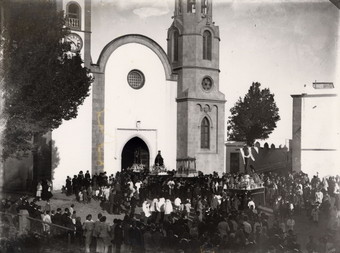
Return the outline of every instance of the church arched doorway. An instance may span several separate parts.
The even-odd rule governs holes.
[[[144,168],[149,168],[149,161],[150,157],[149,150],[146,144],[142,139],[138,137],[133,137],[135,138],[130,139],[125,145],[122,152],[122,164],[121,168],[122,170],[126,170],[127,168],[131,168],[134,164],[139,165],[144,165]]]

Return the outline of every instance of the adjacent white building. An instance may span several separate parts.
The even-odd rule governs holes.
[[[301,94],[292,95],[293,101],[292,156],[292,169],[295,171],[302,171],[312,176],[317,173],[321,176],[334,175],[339,174],[340,162],[340,151],[339,147],[340,141],[340,137],[339,99],[335,91],[333,83],[316,82],[310,87],[306,87],[305,92]]]

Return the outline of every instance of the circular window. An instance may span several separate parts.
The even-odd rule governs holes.
[[[138,89],[142,88],[145,82],[145,78],[142,72],[138,70],[134,69],[129,72],[127,78],[128,84],[134,89]]]
[[[213,82],[211,78],[207,76],[208,77],[204,77],[202,80],[202,87],[204,91],[210,91],[213,85]]]

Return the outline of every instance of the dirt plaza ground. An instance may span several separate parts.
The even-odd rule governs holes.
[[[306,245],[310,236],[313,236],[315,242],[319,243],[321,239],[326,237],[334,243],[335,252],[340,252],[340,231],[331,231],[328,229],[329,217],[323,212],[321,212],[319,224],[314,223],[307,217],[306,213],[303,209],[302,211],[294,215],[295,222],[294,232],[297,236],[298,242],[301,247],[302,252],[306,252]],[[124,214],[116,215],[109,214],[102,206],[98,200],[93,200],[89,203],[83,203],[77,202],[74,195],[70,196],[67,196],[59,191],[55,191],[50,202],[52,210],[69,208],[74,203],[74,209],[77,213],[77,216],[81,217],[81,221],[84,222],[85,218],[88,214],[92,214],[94,220],[96,220],[97,214],[101,213],[107,217],[107,222],[112,225],[114,218],[123,219]],[[73,244],[61,243],[61,241],[55,240],[52,237],[51,242],[43,243],[42,248],[37,251],[31,249],[26,252],[44,252],[61,253],[59,252],[68,253],[70,252],[75,253],[80,253],[85,251],[83,244]],[[273,224],[274,217],[269,213],[269,225]],[[46,201],[40,201],[36,203],[44,208]],[[136,211],[137,217],[141,212],[140,206]],[[15,195],[14,199],[20,196],[19,195]],[[121,252],[125,252],[123,247]]]
[[[306,245],[308,241],[310,235],[312,235],[315,241],[318,242],[322,238],[326,236],[331,239],[334,243],[336,251],[334,252],[340,252],[340,231],[336,231],[330,232],[327,227],[328,223],[328,217],[321,211],[319,224],[313,223],[307,216],[305,211],[301,211],[301,212],[294,215],[294,217],[296,224],[294,228],[294,232],[297,236],[298,242],[301,246],[302,251],[306,253]],[[89,203],[81,203],[76,201],[75,196],[67,196],[59,191],[53,193],[54,195],[50,201],[52,210],[56,210],[59,207],[63,209],[70,207],[71,204],[74,204],[74,210],[76,210],[77,214],[84,222],[86,215],[91,214],[94,220],[99,212],[106,216],[109,223],[113,223],[113,219],[117,218],[122,219],[124,215],[114,215],[110,214],[100,206],[100,201],[93,200]],[[71,246],[71,249],[65,249],[71,252],[83,252],[83,247],[75,247]],[[275,217],[270,216],[269,222],[272,223]],[[140,213],[142,208],[137,208],[135,213]],[[45,206],[45,201],[41,201],[37,203]],[[57,253],[59,249],[54,248],[53,252]]]

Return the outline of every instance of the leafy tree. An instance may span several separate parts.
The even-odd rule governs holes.
[[[231,115],[228,121],[228,130],[229,140],[245,141],[248,146],[252,146],[256,139],[267,139],[269,136],[276,127],[276,122],[280,120],[279,111],[274,99],[274,94],[271,94],[269,88],[260,89],[261,84],[255,81],[250,87],[247,93],[243,99],[240,97],[234,106],[230,109]]]
[[[26,1],[5,1],[3,3],[5,11],[3,37],[3,75],[4,81],[2,87],[4,100],[3,113],[6,122],[3,134],[3,158],[10,156],[21,156],[35,149],[33,137],[42,135],[49,131],[59,127],[63,120],[69,120],[77,116],[78,108],[89,94],[90,86],[93,80],[88,69],[84,66],[79,53],[70,53],[70,44],[65,40],[65,36],[70,32],[65,26],[64,16],[62,12],[57,12],[55,1],[42,0]]]

